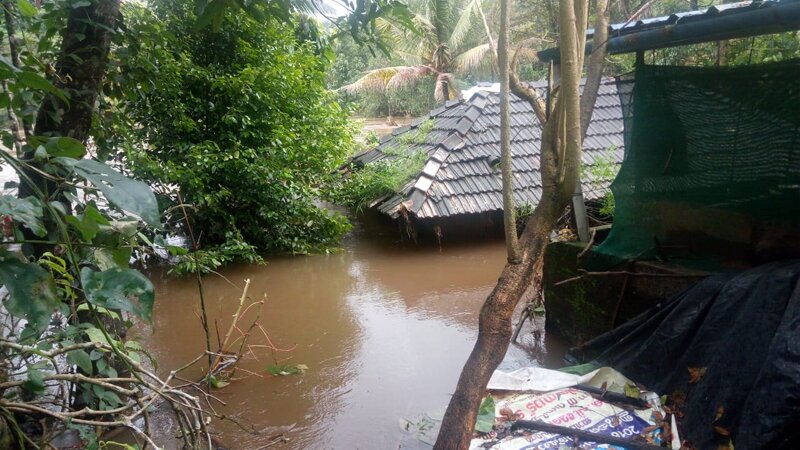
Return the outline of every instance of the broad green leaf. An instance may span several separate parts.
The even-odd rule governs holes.
[[[584,375],[598,368],[597,364],[590,363],[586,363],[580,365],[570,366],[558,369],[558,371],[571,374],[578,375]]]
[[[626,396],[632,398],[640,398],[640,392],[636,385],[632,384],[626,383],[624,387],[624,391]]]
[[[166,248],[171,256],[179,256],[188,254],[189,250],[184,247],[171,245],[167,245]]]
[[[134,269],[111,269],[100,272],[96,272],[86,266],[81,272],[81,281],[87,300],[92,304],[110,309],[117,309],[131,312],[147,321],[151,321],[154,299],[154,289],[150,280]]]
[[[224,12],[226,4],[226,0],[212,0],[208,2],[204,1],[202,6],[198,5],[197,11],[198,15],[195,25],[196,29],[204,28],[210,24],[214,30],[218,30],[225,16]]]
[[[28,319],[28,326],[39,335],[47,328],[53,312],[58,308],[59,304],[55,283],[49,272],[36,264],[24,262],[3,248],[0,252],[0,281],[9,291],[9,298],[5,303],[7,310],[14,316]]]
[[[117,395],[117,394],[109,390],[105,390],[100,398],[105,401],[113,408],[118,406],[122,404],[121,399]]]
[[[93,368],[91,359],[89,354],[82,350],[73,350],[67,353],[67,362],[74,365],[78,366],[83,372],[89,375],[93,374]]]
[[[92,241],[100,230],[100,225],[108,225],[109,221],[101,214],[93,204],[87,204],[82,214],[76,215],[70,215],[66,217],[66,221],[80,232],[84,241]]]
[[[37,9],[27,0],[17,0],[17,6],[21,14],[26,17],[34,17],[37,13]]]
[[[54,86],[51,82],[34,72],[24,70],[17,73],[17,80],[22,85],[32,89],[44,91],[52,94],[66,102],[67,100],[62,91]]]
[[[46,235],[46,230],[42,221],[43,209],[40,201],[34,197],[27,197],[21,200],[15,196],[4,195],[0,197],[0,215],[6,215],[17,221],[22,223],[27,227],[37,236],[42,237]]]
[[[127,354],[127,356],[135,362],[137,363],[141,363],[141,357],[138,352],[132,351],[128,351]]]
[[[44,393],[46,386],[44,382],[43,375],[41,371],[34,369],[29,366],[27,376],[28,374],[27,380],[23,383],[22,388],[27,391],[35,395],[39,395]]]
[[[72,168],[76,174],[90,182],[96,187],[102,191],[105,196],[112,204],[125,211],[136,215],[150,225],[157,228],[161,227],[159,210],[155,196],[148,185],[140,181],[129,178],[117,172],[105,164],[91,159],[73,160],[66,158],[58,158],[58,162]]]
[[[102,270],[106,270],[114,268],[119,268],[121,269],[129,267],[129,264],[132,253],[132,248],[126,248],[110,249],[104,248],[96,248],[92,253],[94,263]]]
[[[487,395],[483,400],[480,406],[475,426],[475,431],[481,433],[487,433],[491,431],[495,423],[495,401],[491,395]]]
[[[95,308],[97,313],[106,315],[112,319],[117,320],[121,320],[120,315],[114,311],[99,306]],[[89,311],[89,304],[83,303],[76,308],[77,311]]]
[[[65,157],[75,159],[80,159],[84,157],[86,153],[85,146],[79,141],[70,137],[53,137],[46,142],[44,146],[48,154],[52,157]]]
[[[113,344],[107,340],[101,330],[95,327],[89,327],[84,330],[87,336],[90,340],[92,342],[109,345]]]
[[[219,380],[216,376],[212,375],[209,375],[208,378],[209,383],[213,389],[221,389],[229,385],[231,383],[221,380]]]
[[[13,74],[20,71],[13,63],[9,58],[3,55],[0,55],[0,78],[5,79],[12,78]]]
[[[70,225],[74,227],[81,235],[84,241],[90,242],[99,230],[99,226],[96,222],[90,221],[85,221],[78,217],[73,215],[70,215],[65,217],[66,222]]]

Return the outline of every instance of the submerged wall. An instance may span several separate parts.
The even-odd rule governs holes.
[[[608,331],[694,284],[704,272],[659,263],[645,262],[632,263],[607,270],[611,272],[625,271],[638,273],[671,274],[687,274],[689,277],[657,277],[622,275],[590,276],[558,286],[558,282],[580,275],[578,257],[585,247],[585,243],[565,242],[556,242],[549,245],[545,254],[543,280],[546,310],[546,324],[548,332],[558,334],[573,345],[579,345],[598,335]]]

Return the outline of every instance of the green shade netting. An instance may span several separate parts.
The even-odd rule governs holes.
[[[767,240],[786,234],[797,234],[800,215],[800,60],[741,67],[705,68],[658,66],[639,66],[633,76],[618,80],[625,125],[625,158],[612,189],[616,203],[613,227],[608,238],[595,251],[615,261],[654,258],[693,261],[709,267],[728,258],[745,259]]]

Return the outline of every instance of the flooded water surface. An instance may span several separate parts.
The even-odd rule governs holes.
[[[399,427],[400,418],[410,418],[445,407],[476,337],[479,308],[499,276],[505,257],[503,243],[495,242],[439,248],[402,248],[399,244],[371,241],[358,233],[348,237],[341,252],[327,255],[272,258],[266,266],[233,266],[218,275],[203,279],[209,319],[223,337],[239,299],[243,279],[251,278],[250,295],[254,300],[266,297],[260,321],[278,347],[293,350],[274,354],[281,364],[309,366],[306,374],[271,378],[265,371],[274,362],[271,352],[257,348],[240,366],[261,376],[247,376],[214,393],[227,405],[217,407],[218,412],[234,418],[241,426],[259,433],[246,432],[232,422],[215,422],[212,426],[220,441],[233,449],[259,449],[276,433],[284,433],[291,441],[275,448],[395,449],[406,445],[410,438]],[[157,293],[153,327],[139,330],[139,336],[152,351],[162,373],[184,364],[203,352],[206,343],[200,322],[196,280],[168,278],[152,273]],[[536,341],[531,334],[527,335],[528,347],[512,346],[502,367],[509,370],[525,365],[558,366],[562,349],[557,343]],[[265,338],[253,335],[252,344],[264,344]],[[186,376],[200,377],[200,369]]]

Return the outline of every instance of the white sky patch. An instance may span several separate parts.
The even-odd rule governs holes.
[[[325,15],[331,18],[335,18],[343,16],[348,14],[351,9],[348,4],[346,0],[321,0],[320,8],[322,11],[317,13],[320,19],[325,19]]]

